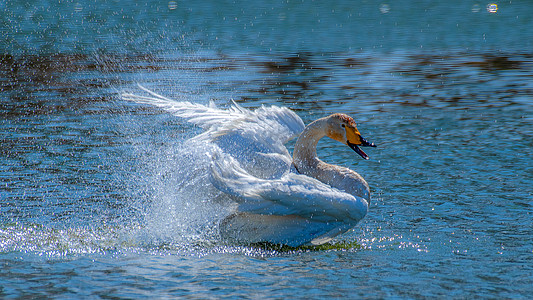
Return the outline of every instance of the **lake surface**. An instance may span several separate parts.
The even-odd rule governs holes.
[[[317,3],[310,1],[243,2],[125,1],[86,2],[10,1],[0,4],[1,47],[0,74],[0,298],[326,298],[528,298],[533,292],[533,39],[533,4],[528,2],[430,1],[336,1]],[[158,109],[121,100],[122,91],[141,93],[138,83],[168,97],[202,103],[212,101],[225,108],[232,99],[250,110],[264,105],[286,106],[296,111],[306,123],[338,111],[354,116],[362,135],[379,146],[368,150],[371,159],[365,162],[348,148],[333,141],[320,141],[317,154],[328,162],[348,167],[362,174],[371,186],[372,200],[367,217],[355,228],[325,247],[292,249],[273,246],[234,245],[218,239],[217,223],[227,211],[209,197],[210,182],[199,180],[185,141],[200,130]]]

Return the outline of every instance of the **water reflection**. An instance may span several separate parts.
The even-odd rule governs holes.
[[[95,88],[110,87],[124,80],[124,74],[139,72],[169,72],[168,81],[178,74],[174,71],[192,71],[198,76],[204,72],[222,73],[249,76],[245,68],[254,68],[258,73],[231,88],[239,101],[258,100],[258,95],[267,96],[268,101],[278,101],[289,105],[296,109],[304,109],[309,105],[316,108],[329,101],[344,103],[356,100],[359,106],[393,102],[407,105],[430,106],[462,106],[466,104],[489,105],[503,105],[523,102],[525,97],[532,95],[533,85],[521,75],[531,72],[533,55],[528,53],[470,54],[465,53],[396,55],[392,58],[385,56],[370,56],[363,54],[331,53],[326,56],[303,52],[291,56],[252,57],[202,56],[195,55],[172,58],[163,58],[152,55],[122,55],[104,54],[92,56],[78,54],[74,55],[57,54],[52,56],[27,56],[18,58],[5,54],[0,57],[0,85],[4,91],[13,91],[9,97],[23,97],[29,100],[28,95],[43,91],[74,95],[79,91]],[[19,109],[4,111],[10,114],[19,111],[26,105],[34,108],[25,111],[39,113],[38,107],[47,107],[42,102],[24,103],[19,99],[10,103],[23,106]],[[90,73],[103,75],[86,80],[81,77],[65,79],[65,73],[77,74]],[[47,109],[56,109],[65,104],[56,104]],[[386,89],[387,95],[383,97],[381,89]],[[74,102],[69,102],[68,106],[75,107]]]

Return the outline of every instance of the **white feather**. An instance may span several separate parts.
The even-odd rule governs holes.
[[[353,226],[359,222],[366,214],[369,205],[365,199],[345,193],[308,176],[302,175],[292,172],[287,173],[279,179],[269,180],[258,178],[247,173],[232,156],[215,152],[212,158],[211,182],[219,189],[236,197],[236,201],[240,204],[239,210],[256,214],[293,215],[322,222],[336,222],[340,220]]]

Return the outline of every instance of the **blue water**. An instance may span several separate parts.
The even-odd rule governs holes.
[[[219,1],[145,1],[106,1],[9,1],[0,3],[0,142],[0,298],[287,298],[528,298],[533,291],[533,166],[531,152],[533,145],[533,4],[525,1],[497,1],[497,11],[480,1],[334,1],[317,3],[310,1],[249,1],[238,3]],[[209,197],[209,184],[194,169],[194,151],[182,143],[200,131],[157,108],[121,101],[120,92],[140,92],[137,82],[169,97],[204,103],[212,100],[224,107],[232,99],[249,109],[272,104],[295,110],[307,122],[340,111],[354,116],[362,135],[379,146],[368,151],[372,160],[364,161],[343,145],[327,140],[319,142],[318,155],[330,163],[347,166],[363,175],[371,186],[372,200],[368,216],[353,230],[321,248],[290,249],[273,246],[234,245],[218,239],[216,222],[225,215],[224,205]]]

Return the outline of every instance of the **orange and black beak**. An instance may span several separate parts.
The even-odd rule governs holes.
[[[375,147],[377,146],[373,143],[367,141],[367,140],[360,136],[360,138],[361,144],[357,145],[358,144],[353,144],[348,141],[347,140],[347,145],[363,158],[368,160],[369,158],[369,156],[358,146],[364,146]]]
[[[364,146],[375,147],[377,146],[373,143],[369,142],[364,138],[362,137],[356,127],[350,127],[346,126],[345,129],[346,129],[347,145],[363,158],[365,159],[369,159],[369,156],[362,150],[361,150],[359,146]]]

